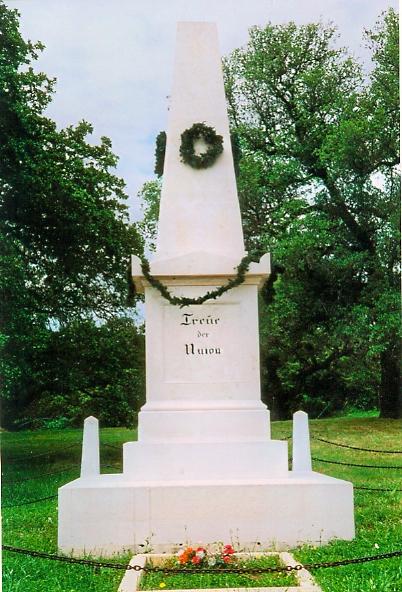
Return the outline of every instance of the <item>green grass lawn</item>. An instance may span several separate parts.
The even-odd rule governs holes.
[[[48,552],[57,552],[57,499],[9,508],[5,506],[21,504],[33,499],[56,495],[58,487],[78,476],[80,456],[81,430],[66,429],[57,431],[2,433],[3,477],[3,543]],[[356,489],[355,501],[357,537],[353,542],[335,542],[316,549],[305,547],[294,551],[296,558],[305,563],[327,561],[381,553],[402,548],[402,517],[401,496],[399,492],[371,492]],[[89,567],[65,564],[3,552],[4,592],[116,592],[123,573],[106,569],[97,571]],[[402,588],[402,562],[400,557],[376,562],[337,568],[314,570],[313,574],[325,592],[400,592]],[[327,439],[365,448],[402,449],[400,421],[369,418],[343,418],[311,421],[311,434]],[[332,476],[350,480],[357,486],[397,489],[402,489],[402,471],[360,468],[313,462],[315,470]],[[312,439],[312,455],[317,458],[362,464],[402,466],[402,455],[376,454],[335,447]],[[133,430],[107,428],[101,430],[101,460],[104,472],[121,471],[121,443],[137,438]],[[291,433],[291,422],[273,422],[272,438],[286,438]],[[115,561],[127,563],[129,556],[118,556]],[[63,473],[43,475],[64,469]],[[10,461],[21,457],[25,462]],[[34,456],[50,452],[50,456]]]

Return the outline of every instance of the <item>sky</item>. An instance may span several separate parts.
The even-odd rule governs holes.
[[[369,68],[369,54],[362,44],[362,30],[373,28],[381,12],[392,6],[397,10],[397,0],[5,0],[8,8],[17,8],[21,14],[21,31],[25,39],[44,42],[46,48],[36,63],[36,68],[57,79],[56,94],[46,113],[62,127],[85,119],[94,125],[93,141],[104,135],[111,138],[114,152],[119,156],[118,174],[126,180],[131,218],[136,221],[141,215],[137,193],[145,181],[153,178],[155,139],[159,131],[166,129],[167,101],[171,87],[176,21],[212,21],[217,22],[222,55],[227,55],[230,51],[247,43],[249,28],[254,25],[263,26],[270,20],[274,25],[293,21],[300,24],[321,20],[325,23],[332,22],[338,27],[341,45],[346,47]]]

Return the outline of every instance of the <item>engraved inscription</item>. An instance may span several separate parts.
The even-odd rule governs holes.
[[[192,326],[197,324],[201,325],[205,324],[208,325],[216,325],[219,323],[220,319],[211,315],[207,315],[206,317],[197,317],[193,314],[187,313],[182,313],[184,318],[180,325]]]
[[[174,306],[163,306],[163,359],[161,363],[165,381],[171,385],[180,384],[185,391],[185,384],[193,384],[198,385],[207,384],[222,385],[236,383],[235,389],[239,388],[238,383],[242,382],[247,379],[247,366],[244,361],[248,354],[240,344],[251,336],[251,332],[245,322],[245,316],[239,303],[214,303],[199,305],[191,305],[181,308]],[[204,396],[200,391],[196,391],[200,397]]]
[[[210,314],[205,316],[197,316],[192,313],[183,313],[180,325],[194,328],[202,325],[217,326],[221,319]],[[184,346],[186,356],[210,356],[221,355],[222,351],[221,347],[213,346],[208,346],[198,347],[193,343],[185,343]],[[200,339],[210,338],[210,333],[205,331],[197,330],[196,337]]]
[[[189,343],[191,344],[185,344],[185,350],[187,355],[196,355],[194,354],[202,355],[206,355],[221,354],[221,348],[217,347],[203,348],[196,348],[193,343]]]

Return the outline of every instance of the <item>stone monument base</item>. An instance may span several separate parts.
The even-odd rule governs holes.
[[[287,476],[267,479],[192,481],[139,481],[124,474],[97,475],[80,478],[67,484],[59,489],[59,551],[78,556],[86,554],[109,556],[127,550],[135,552],[143,550],[145,544],[157,552],[172,551],[188,544],[197,545],[218,542],[233,543],[246,550],[273,548],[279,550],[295,547],[300,543],[323,544],[334,538],[350,540],[354,538],[353,487],[351,483],[312,472],[302,476],[289,471]]]

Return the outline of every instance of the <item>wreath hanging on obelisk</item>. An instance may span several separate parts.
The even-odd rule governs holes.
[[[155,159],[155,167],[154,172],[159,177],[163,176],[166,145],[166,131],[161,131],[156,138]],[[239,175],[239,162],[242,156],[239,137],[236,131],[232,131],[230,135],[231,145],[233,158],[236,177]],[[194,124],[198,126],[203,126],[208,127],[204,124]],[[191,129],[184,132],[184,133],[189,132],[195,127],[193,125]],[[212,160],[211,162],[208,166],[213,165]],[[209,128],[214,132],[216,133],[213,128]],[[217,135],[217,139],[222,137]],[[193,137],[193,143],[194,141],[194,135]],[[194,150],[194,143],[193,148]]]
[[[213,165],[217,158],[223,151],[223,137],[217,134],[214,128],[208,126],[204,123],[194,123],[191,128],[185,130],[181,135],[181,140],[180,153],[182,161],[194,168],[198,169],[207,168]],[[207,150],[200,154],[196,154],[194,145],[196,140],[203,140],[207,145]]]

